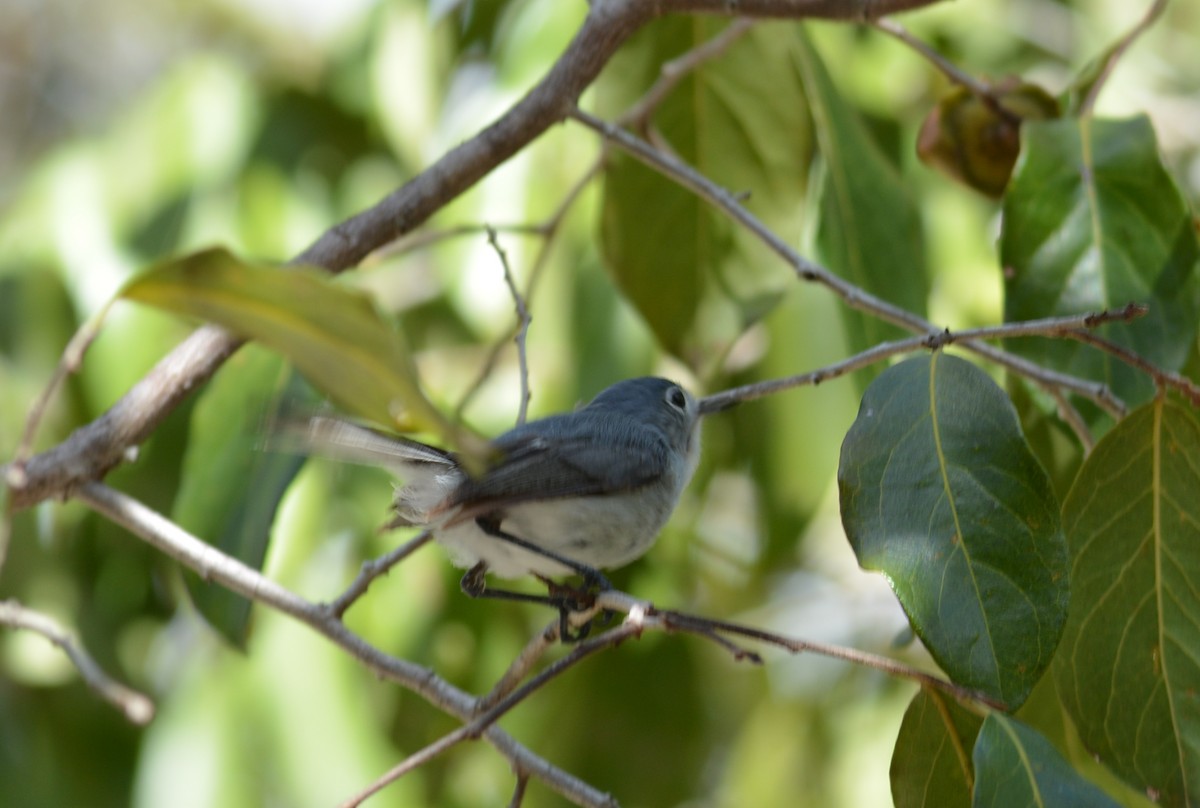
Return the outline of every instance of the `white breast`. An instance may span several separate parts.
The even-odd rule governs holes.
[[[642,490],[615,496],[577,498],[526,503],[509,508],[503,514],[500,527],[505,532],[541,546],[559,555],[599,569],[615,568],[631,562],[647,551],[670,514],[675,498],[673,491],[647,488]],[[532,573],[555,577],[571,574],[571,570],[554,561],[487,534],[472,519],[435,530],[435,539],[443,545],[456,565],[469,568],[479,561],[485,561],[491,572],[502,578],[516,578]]]

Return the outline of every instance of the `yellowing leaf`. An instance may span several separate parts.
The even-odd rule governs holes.
[[[246,262],[221,249],[211,249],[157,265],[129,282],[121,296],[216,323],[235,333],[259,341],[284,355],[315,385],[346,411],[396,429],[436,431],[453,444],[463,440],[421,391],[410,352],[400,333],[386,320],[368,295],[317,271]]]

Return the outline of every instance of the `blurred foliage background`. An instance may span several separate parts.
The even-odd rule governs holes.
[[[220,243],[249,258],[286,261],[331,225],[373,203],[500,114],[542,75],[575,31],[586,6],[554,0],[172,1],[6,0],[0,20],[0,458],[12,456],[26,415],[72,333],[137,270],[161,258]],[[74,626],[105,668],[156,697],[160,713],[149,727],[137,730],[86,690],[65,658],[37,635],[0,633],[0,792],[4,806],[328,806],[453,726],[444,715],[368,673],[303,626],[256,608],[246,648],[231,647],[197,616],[176,566],[104,520],[69,502],[19,513],[0,591]],[[889,805],[888,760],[912,685],[822,659],[771,654],[762,669],[739,663],[695,638],[653,636],[604,654],[560,679],[501,723],[529,747],[630,805]],[[617,586],[660,603],[922,662],[886,582],[858,571],[836,515],[836,452],[856,410],[862,379],[847,378],[746,405],[706,423],[704,465],[650,556],[613,576]],[[753,256],[762,316],[737,328],[718,310],[691,327],[736,338],[694,373],[662,351],[654,329],[619,292],[604,264],[616,249],[600,180],[585,185],[551,240],[501,229],[501,241],[523,283],[538,265],[529,353],[534,415],[569,408],[619,378],[653,372],[677,376],[701,392],[811,369],[844,357],[856,341],[824,292],[795,283],[786,268]],[[433,218],[425,233],[470,225],[467,233],[378,253],[357,273],[400,318],[433,399],[453,410],[515,320],[499,262],[478,225],[538,224],[552,216],[600,153],[595,135],[571,124],[556,127]],[[833,23],[806,26],[840,94],[860,112],[919,206],[932,320],[951,328],[999,322],[1001,275],[994,247],[999,207],[919,165],[912,152],[917,128],[946,82],[911,50],[878,32]],[[465,688],[484,691],[549,615],[544,610],[470,601],[458,593],[459,572],[429,548],[381,579],[347,617],[351,627],[388,652],[432,667]],[[980,1],[936,6],[903,18],[913,31],[976,76],[1019,74],[1055,92],[1145,11],[1123,2]],[[386,552],[399,537],[376,534],[392,490],[384,474],[312,461],[285,497],[265,566],[265,573],[314,600],[336,596],[366,558]],[[1200,188],[1200,8],[1177,2],[1122,62],[1100,101],[1101,115],[1150,114],[1174,177],[1194,204]],[[51,408],[37,446],[52,445],[104,410],[191,328],[187,322],[123,302]],[[498,805],[507,801],[514,777],[488,745],[458,747],[374,798],[371,805]],[[778,109],[767,137],[790,161],[778,191],[795,213],[770,224],[808,255],[816,254],[814,137],[802,109]],[[169,514],[181,487],[193,398],[109,482]],[[653,79],[676,26],[709,35],[723,22],[671,19],[630,43],[583,102],[614,116]],[[508,347],[463,415],[485,434],[511,426],[518,406],[517,360]],[[721,159],[698,129],[684,154],[718,176]],[[660,255],[697,246],[655,241],[628,245]],[[525,804],[558,805],[562,800],[534,782]],[[229,367],[263,360],[243,350]]]

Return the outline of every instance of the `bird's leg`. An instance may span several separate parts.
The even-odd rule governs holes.
[[[542,605],[548,605],[557,608],[561,607],[562,599],[553,597],[487,587],[485,578],[487,570],[486,562],[481,561],[469,569],[460,580],[460,589],[471,598],[483,598],[536,603]]]
[[[593,605],[595,593],[612,589],[612,585],[603,574],[593,567],[573,560],[502,530],[498,519],[494,517],[477,517],[476,524],[488,535],[554,561],[572,570],[583,578],[584,586],[582,590],[558,584],[540,575],[536,576],[547,585],[549,594],[542,602],[555,606],[560,612],[560,636],[564,642],[575,642],[587,636],[591,627],[590,621],[582,626],[573,634],[570,629],[569,618],[570,613],[584,611]],[[521,593],[507,593],[521,596],[514,599],[538,602],[536,596],[528,596]],[[469,577],[480,564],[463,578],[464,592]],[[482,586],[482,571],[477,577]],[[490,593],[498,590],[485,590]]]
[[[570,569],[584,579],[585,590],[606,591],[613,588],[607,578],[595,568],[564,556],[502,530],[498,518],[485,516],[476,518],[476,523],[486,534],[556,562]]]
[[[581,603],[579,591],[568,587],[562,586],[540,576],[538,578],[548,585],[549,594],[545,596],[487,587],[485,579],[487,568],[486,562],[479,562],[467,571],[460,580],[460,587],[465,594],[472,598],[486,598],[510,601],[529,602],[549,606],[559,611],[559,635],[564,643],[576,642],[587,636],[590,631],[590,622],[580,627],[576,632],[572,632],[569,619],[571,614],[586,609],[591,603]]]

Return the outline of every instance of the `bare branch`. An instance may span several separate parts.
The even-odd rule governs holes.
[[[707,635],[717,632],[730,633],[775,645],[794,653],[810,652],[878,670],[891,676],[913,680],[923,685],[936,688],[964,702],[978,702],[999,710],[1005,710],[1007,706],[990,696],[888,658],[854,649],[797,639],[739,624],[671,611],[655,611],[652,615],[662,619],[664,629],[674,631],[683,631]]]
[[[756,22],[745,18],[739,18],[730,23],[725,29],[708,41],[663,64],[658,79],[643,96],[616,120],[619,125],[629,127],[646,134],[650,119],[658,108],[683,79],[705,63],[721,56],[735,43],[751,30]]]
[[[77,497],[95,510],[199,574],[237,593],[289,615],[317,631],[377,675],[411,690],[441,710],[465,722],[476,716],[476,700],[468,693],[453,686],[427,668],[385,654],[349,630],[328,608],[308,601],[190,534],[161,515],[132,498],[99,483],[88,483],[78,488]],[[482,735],[518,769],[537,777],[552,789],[581,806],[612,806],[611,798],[569,773],[552,765],[522,745],[498,727],[488,726]]]
[[[816,385],[891,357],[924,349],[937,349],[961,342],[970,344],[974,340],[1038,336],[1049,337],[1072,336],[1081,328],[1094,328],[1109,322],[1127,322],[1145,315],[1147,308],[1131,303],[1118,310],[1025,321],[953,332],[946,330],[883,343],[827,366],[805,373],[729,389],[704,398],[700,403],[700,413],[709,414],[726,409],[738,403],[801,386]]]
[[[15,600],[0,601],[0,624],[13,628],[29,630],[41,635],[64,651],[89,687],[101,697],[122,712],[129,721],[138,725],[145,725],[152,719],[155,712],[153,702],[146,696],[119,683],[108,676],[72,634],[63,628],[51,617],[23,606]]]
[[[745,208],[735,196],[674,156],[663,152],[631,133],[577,108],[570,117],[619,146],[632,156],[697,194],[752,233],[789,265],[801,280],[818,283],[830,289],[848,306],[913,332],[934,332],[936,327],[918,315],[901,308],[858,287],[798,253]],[[1044,368],[1034,363],[983,343],[965,342],[964,347],[1049,389],[1060,387],[1092,400],[1116,418],[1124,414],[1126,407],[1106,386]]]
[[[446,735],[410,756],[383,775],[365,789],[342,804],[342,808],[352,808],[396,780],[461,742],[477,738],[505,714],[550,681],[587,657],[599,651],[614,647],[630,637],[640,636],[643,628],[639,621],[630,619],[617,628],[576,644],[571,651],[479,715],[468,724]]]

